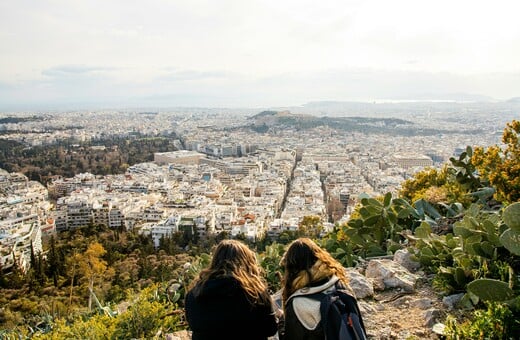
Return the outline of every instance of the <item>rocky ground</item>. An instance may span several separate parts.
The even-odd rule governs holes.
[[[405,252],[398,252],[392,259],[374,259],[355,269],[347,269],[351,285],[357,296],[369,339],[439,339],[440,335],[434,332],[432,328],[439,329],[447,313],[461,296],[455,296],[444,299],[433,290],[431,286],[432,277],[427,276],[424,272],[418,271],[419,265],[411,260],[409,254]]]
[[[360,306],[367,330],[367,334],[370,339],[437,339],[441,337],[432,331],[432,327],[439,321],[444,320],[445,312],[445,307],[442,302],[429,286],[425,285],[419,288],[413,293],[408,293],[404,294],[397,290],[384,291],[375,295],[373,299],[360,301]]]
[[[369,339],[379,339],[383,340],[398,339],[410,340],[419,339],[439,339],[443,337],[438,333],[447,314],[462,296],[460,294],[442,298],[431,288],[431,278],[419,270],[418,264],[411,261],[409,255],[405,253],[398,253],[394,258],[374,259],[357,268],[347,270],[351,286],[357,296]],[[174,340],[185,340],[190,339],[190,334],[186,330],[168,335],[167,339]]]

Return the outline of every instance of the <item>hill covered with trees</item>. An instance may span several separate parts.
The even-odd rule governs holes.
[[[332,127],[339,130],[371,134],[376,133],[381,133],[396,136],[434,135],[441,134],[452,134],[456,133],[473,134],[482,132],[478,130],[459,131],[446,129],[437,129],[421,127],[409,120],[394,118],[372,117],[361,117],[357,116],[349,117],[320,117],[308,114],[294,114],[288,111],[264,111],[249,118],[251,124],[245,127],[259,133],[265,133],[269,131],[276,130],[293,129],[298,131],[305,130],[322,126]]]
[[[131,137],[114,137],[86,142],[79,142],[75,140],[60,141],[53,145],[37,146],[29,148],[21,142],[0,139],[0,167],[10,172],[22,172],[31,180],[35,180],[45,184],[51,176],[73,177],[77,173],[87,172],[97,175],[117,174],[124,173],[129,166],[139,163],[152,161],[154,153],[178,150],[173,145],[174,136],[151,136],[136,134]]]

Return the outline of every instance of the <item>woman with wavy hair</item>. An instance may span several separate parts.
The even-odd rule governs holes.
[[[272,301],[267,289],[267,284],[263,278],[261,269],[257,263],[255,253],[242,243],[236,240],[222,240],[214,250],[212,260],[209,267],[201,271],[198,278],[194,280],[186,297],[185,306],[187,320],[192,332],[192,340],[219,339],[266,339],[277,332],[277,321],[273,310]]]
[[[320,301],[310,297],[310,295],[321,293],[329,293],[335,290],[341,290],[351,296],[355,297],[353,292],[348,283],[343,266],[328,253],[309,238],[299,238],[290,244],[281,261],[284,272],[282,283],[282,297],[284,309],[285,323],[284,335],[283,340],[297,340],[324,339],[324,330],[321,322]]]

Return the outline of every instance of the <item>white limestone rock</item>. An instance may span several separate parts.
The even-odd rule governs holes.
[[[400,288],[408,292],[414,292],[417,279],[418,277],[409,272],[406,268],[394,261],[385,259],[381,259],[379,260],[371,260],[368,265],[366,272],[366,278],[373,278],[375,286],[381,286],[382,283],[385,288]]]
[[[356,270],[352,268],[347,268],[345,272],[347,277],[349,281],[350,286],[354,292],[357,299],[361,299],[374,296],[374,289],[372,283],[366,277],[361,274]]]
[[[420,267],[420,263],[412,259],[412,254],[407,250],[409,249],[401,249],[397,251],[396,251],[394,255],[393,260],[401,265],[407,269],[411,272],[413,272],[417,271]]]

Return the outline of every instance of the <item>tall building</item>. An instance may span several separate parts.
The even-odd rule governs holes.
[[[71,201],[67,203],[67,229],[71,229],[79,227],[86,226],[92,223],[92,219],[91,208],[89,204],[85,201],[81,200],[77,200],[75,201]]]
[[[205,157],[205,155],[194,151],[181,150],[179,151],[158,153],[154,153],[154,162],[159,165],[172,164],[199,164],[201,159]]]
[[[427,167],[433,165],[432,159],[425,155],[417,154],[412,154],[410,153],[406,154],[394,154],[394,159],[397,165],[401,168],[406,169],[414,167]]]

